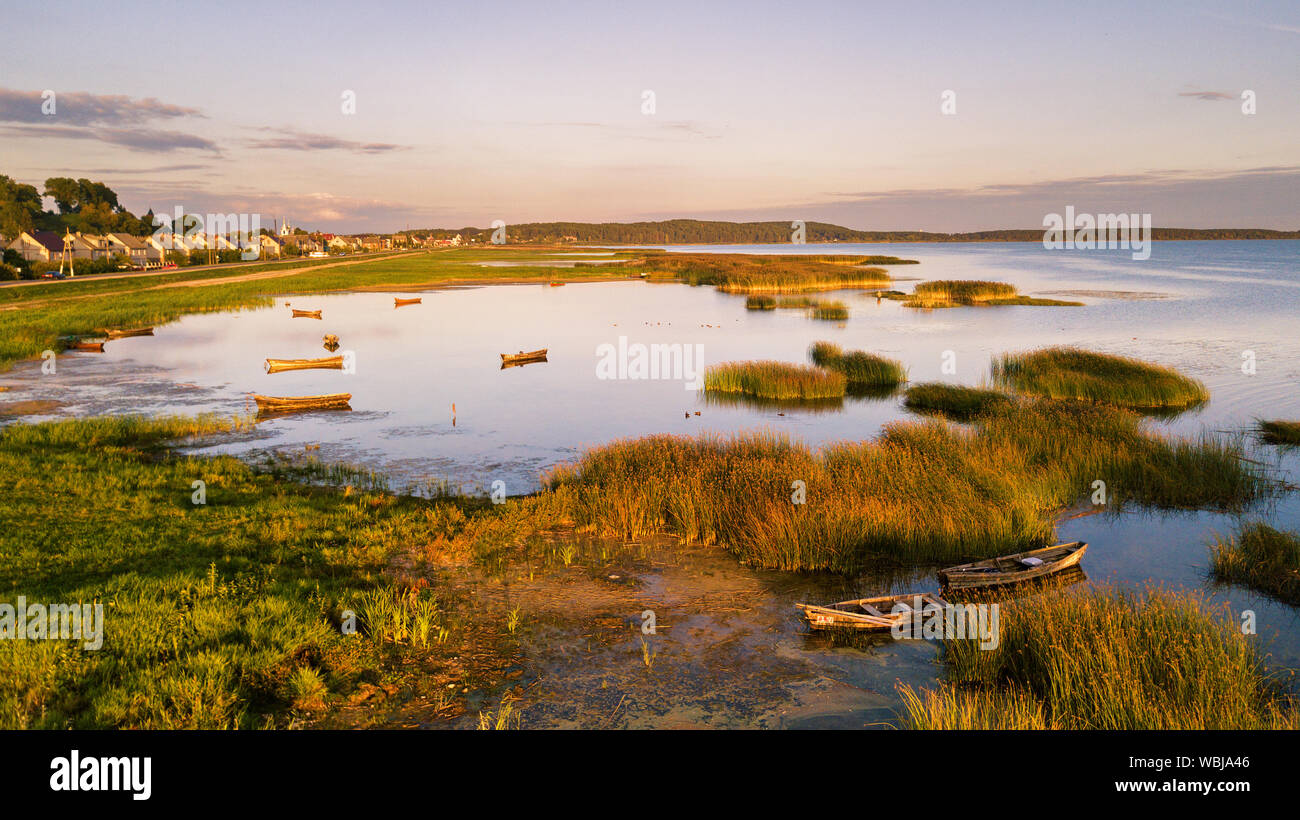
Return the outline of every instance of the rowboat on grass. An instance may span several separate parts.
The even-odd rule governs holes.
[[[423,298],[417,297],[415,298],[409,298],[405,299],[399,298],[394,298],[395,307],[406,306],[404,305],[420,304]]]
[[[321,310],[316,310],[312,311],[306,310],[291,309],[293,319],[294,318],[308,318],[321,319]]]
[[[349,403],[352,394],[346,393],[291,397],[275,397],[252,394],[260,413],[274,413],[324,409],[350,409]]]
[[[92,342],[76,341],[69,345],[67,349],[76,351],[89,352],[104,352],[104,342]]]
[[[344,365],[344,356],[339,356],[310,359],[279,359],[267,358],[265,364],[267,374],[290,370],[317,369],[342,369]]]
[[[922,610],[934,607],[945,609],[949,604],[933,593],[909,593],[849,600],[823,606],[800,604],[794,605],[801,610],[813,630],[835,629],[851,629],[873,631],[889,630],[921,615]]]
[[[109,339],[140,336],[154,336],[153,327],[141,328],[122,330],[109,329],[104,331]]]
[[[939,572],[939,578],[946,588],[957,590],[1022,582],[1052,574],[1079,564],[1088,546],[1086,542],[1078,541],[946,568]]]
[[[518,354],[500,354],[503,365],[515,365],[535,362],[546,361],[548,349],[542,349],[529,352],[520,351]]]

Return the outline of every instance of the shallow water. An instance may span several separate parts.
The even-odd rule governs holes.
[[[1048,251],[1036,244],[730,246],[707,249],[730,252],[887,253],[920,260],[920,265],[892,269],[901,278],[987,279],[1008,282],[1030,295],[1069,294],[1085,307],[995,307],[920,311],[851,291],[828,295],[852,306],[847,322],[814,321],[799,311],[746,311],[743,297],[673,283],[623,282],[490,286],[424,291],[423,304],[393,309],[393,294],[367,293],[280,297],[273,308],[190,316],[155,330],[156,336],[109,341],[105,354],[63,355],[51,377],[29,362],[0,377],[4,401],[57,401],[57,414],[241,412],[251,391],[278,396],[350,391],[353,411],[265,420],[256,433],[212,450],[246,455],[267,449],[301,452],[304,444],[319,444],[321,459],[357,463],[389,474],[397,488],[443,479],[467,489],[484,490],[501,480],[510,494],[533,491],[542,471],[592,445],[645,434],[773,430],[813,443],[872,437],[888,422],[909,416],[896,396],[853,400],[812,411],[709,402],[688,384],[691,372],[658,379],[600,378],[600,345],[701,345],[704,364],[763,357],[805,363],[808,344],[821,338],[901,359],[915,381],[982,382],[993,355],[1052,344],[1073,344],[1170,365],[1207,383],[1213,399],[1199,410],[1151,425],[1181,435],[1246,430],[1257,417],[1300,419],[1300,242],[1156,242],[1150,260],[1133,260],[1127,251]],[[1237,588],[1213,589],[1207,580],[1208,542],[1235,525],[1230,517],[1193,513],[1132,513],[1065,520],[1059,535],[1091,542],[1084,565],[1091,582],[1203,588],[1235,611],[1253,609],[1274,667],[1300,667],[1296,610]],[[901,657],[909,679],[934,675],[933,648],[919,644],[895,651],[826,650],[816,662],[872,692],[851,710],[855,716],[889,701]],[[905,590],[885,578],[803,580],[813,588],[787,589],[769,583],[762,607],[781,623],[753,662],[780,670],[776,657],[818,651],[799,645],[792,601],[796,595],[852,596]],[[264,374],[263,358],[322,357],[321,335],[337,333],[357,372],[313,371]],[[736,714],[723,723],[818,725],[821,706],[834,724],[843,693],[802,705],[799,719]],[[1274,466],[1293,483],[1300,483],[1300,455],[1252,444],[1253,456]],[[1257,514],[1282,527],[1300,528],[1300,503],[1294,492]],[[548,362],[501,370],[498,353],[549,347]],[[706,659],[708,636],[670,650]],[[323,320],[291,319],[286,304],[323,311]],[[944,360],[955,361],[956,373],[943,373]],[[904,583],[933,589],[924,577]],[[582,661],[601,667],[600,653]]]

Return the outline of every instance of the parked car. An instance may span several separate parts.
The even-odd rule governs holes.
[[[41,275],[41,279],[47,279],[62,280],[67,278],[66,274],[58,271],[47,271]]]

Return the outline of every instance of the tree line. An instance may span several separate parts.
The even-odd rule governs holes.
[[[610,223],[555,222],[506,225],[506,240],[511,243],[556,243],[568,241],[589,244],[661,245],[668,244],[790,244],[794,229],[789,221],[735,222],[678,219],[652,222]],[[919,231],[861,231],[823,222],[805,222],[804,238],[807,243],[858,242],[964,242],[979,241],[1042,242],[1044,229],[1011,229],[954,233]],[[1198,229],[1153,228],[1151,237],[1156,240],[1231,239],[1300,239],[1300,232],[1244,228]],[[468,227],[457,229],[426,229],[415,233],[447,239],[458,234],[465,238],[477,238],[479,242],[490,243],[495,229]]]

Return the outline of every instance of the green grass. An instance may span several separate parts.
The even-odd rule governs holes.
[[[1211,613],[1196,594],[1150,590],[1143,596],[1112,590],[1096,590],[1083,594],[1051,593],[1000,605],[1000,644],[993,650],[980,650],[977,640],[945,640],[947,682],[934,692],[901,687],[905,705],[905,728],[1152,730],[1300,728],[1294,708],[1267,679],[1257,650],[1230,612]]]
[[[774,361],[754,361],[725,363],[709,367],[704,375],[703,386],[706,393],[738,394],[762,399],[783,400],[816,400],[842,397],[847,389],[844,375],[813,367]]]
[[[1300,422],[1276,420],[1260,420],[1258,424],[1258,431],[1260,439],[1266,443],[1280,445],[1289,445],[1300,446]]]
[[[1209,399],[1209,392],[1202,383],[1184,376],[1173,369],[1130,358],[1093,352],[1071,347],[1055,347],[1017,354],[1006,354],[994,361],[991,374],[995,383],[1028,394],[1061,399],[1075,399],[1146,411],[1181,410],[1201,404]]]
[[[480,516],[471,508],[348,488],[341,491],[301,485],[258,470],[233,457],[177,457],[166,448],[171,441],[246,429],[248,420],[110,418],[9,425],[0,437],[0,600],[12,604],[22,595],[30,603],[101,603],[104,608],[104,647],[86,652],[76,640],[0,640],[0,728],[253,728],[287,725],[299,712],[337,703],[360,685],[444,674],[415,662],[464,652],[465,612],[444,610],[441,590],[425,590],[422,579],[398,580],[389,574],[396,554],[417,567],[421,548],[439,549],[453,533],[477,544]],[[491,505],[482,504],[492,520],[482,531],[485,540],[509,543],[516,521]],[[348,608],[359,614],[358,633],[347,637],[341,629]],[[194,505],[195,480],[205,481],[206,504]],[[473,651],[490,650],[481,633]]]
[[[907,380],[907,372],[901,362],[861,351],[844,352],[841,347],[830,342],[818,341],[811,345],[809,351],[810,359],[818,366],[843,374],[848,384],[855,387],[894,387]]]
[[[1241,525],[1235,535],[1218,538],[1211,548],[1211,568],[1216,579],[1222,582],[1239,584],[1268,594],[1293,605],[1300,605],[1300,533],[1278,530],[1261,522],[1253,522]]]
[[[1029,297],[1021,295],[1014,286],[1005,283],[975,280],[941,280],[920,283],[916,285],[912,294],[904,300],[904,306],[930,309],[977,305],[994,306],[1017,305],[1050,306],[1079,306],[1083,303]]]
[[[904,397],[904,406],[915,411],[938,414],[957,421],[968,421],[977,416],[1004,409],[1013,401],[1012,397],[1002,391],[934,382],[918,384],[909,388]]]
[[[546,475],[546,486],[576,525],[603,535],[633,539],[665,531],[690,542],[721,545],[754,565],[790,570],[824,569],[847,573],[884,565],[905,566],[1005,554],[1053,543],[1057,512],[1090,496],[1094,480],[1105,480],[1112,509],[1130,505],[1235,511],[1276,490],[1276,483],[1244,458],[1239,444],[1218,438],[1168,439],[1149,432],[1140,416],[1113,408],[1070,402],[1032,401],[977,418],[971,431],[936,420],[892,423],[878,440],[837,444],[816,450],[774,434],[691,437],[658,436],[619,441],[593,449]],[[804,481],[807,504],[791,503],[794,481]]]

